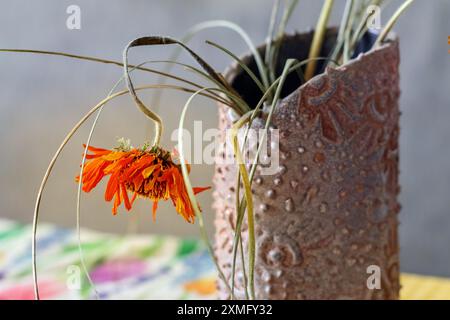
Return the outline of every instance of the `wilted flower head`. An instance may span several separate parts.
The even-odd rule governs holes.
[[[112,211],[115,216],[122,201],[126,209],[130,210],[137,196],[153,200],[153,218],[155,218],[158,201],[171,199],[177,211],[186,221],[193,223],[195,219],[195,214],[186,189],[182,175],[180,166],[174,162],[171,153],[158,147],[154,147],[148,150],[146,146],[140,149],[132,148],[128,140],[119,140],[119,147],[112,150],[96,148],[89,145],[88,149],[91,153],[86,155],[87,160],[83,170],[82,191],[89,192],[106,176],[110,176],[105,193],[105,201],[114,200]],[[193,193],[197,194],[211,187],[195,188]],[[131,200],[127,192],[132,192]],[[75,179],[79,181],[79,176]]]

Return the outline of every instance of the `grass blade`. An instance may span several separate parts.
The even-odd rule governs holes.
[[[265,61],[266,66],[269,68],[269,73],[272,73],[270,69],[271,61],[272,44],[274,40],[275,26],[276,21],[277,19],[278,11],[280,3],[280,0],[275,0],[273,5],[270,19],[268,32],[266,40]],[[272,77],[271,80],[273,81]]]
[[[232,52],[220,45],[211,41],[206,41],[206,43],[214,47],[215,47],[224,52],[236,61],[239,65],[252,79],[261,91],[262,93],[266,92],[263,85],[259,80],[255,74],[251,71],[245,63],[234,54]]]
[[[374,47],[380,46],[383,41],[384,41],[388,34],[395,24],[403,12],[412,4],[414,0],[407,0],[403,2],[403,3],[397,10],[390,19],[378,37],[374,45]]]
[[[100,296],[96,287],[89,274],[85,261],[81,243],[81,195],[83,179],[83,173],[90,144],[93,137],[94,133],[96,127],[103,110],[104,104],[98,110],[93,122],[90,130],[88,136],[87,140],[85,144],[85,149],[82,158],[77,189],[76,212],[76,225],[77,241],[80,260],[83,270],[88,281],[93,290],[95,295],[97,299],[100,299]],[[119,85],[124,79],[123,75],[114,85],[107,95],[107,98],[111,96]],[[132,73],[135,69],[144,65],[149,62],[144,62],[135,67],[130,70]]]
[[[191,103],[196,96],[206,89],[206,88],[197,91],[192,95],[188,99],[182,111],[179,122],[178,134],[178,138],[179,154],[180,162],[184,183],[186,187],[188,193],[189,199],[194,210],[195,214],[198,218],[201,235],[204,241],[207,246],[208,251],[214,262],[218,272],[219,276],[231,293],[231,289],[214,255],[213,249],[205,229],[204,224],[203,216],[196,199],[194,193],[190,180],[189,175],[189,171],[187,167],[184,155],[183,130],[186,113]]]
[[[60,56],[81,60],[96,62],[113,65],[117,66],[122,67],[124,66],[122,62],[81,55],[72,54],[68,53],[52,51],[48,51],[27,49],[4,49],[0,49],[0,52],[21,53],[27,53],[47,55]],[[137,70],[149,72],[164,77],[170,78],[190,85],[197,88],[201,88],[203,87],[193,82],[177,76],[172,75],[168,73],[149,68],[141,67],[135,65],[129,64],[128,67],[131,68],[136,68]]]
[[[320,16],[317,23],[315,31],[308,58],[311,59],[315,58],[319,56],[323,41],[325,36],[327,25],[332,8],[334,0],[326,0],[322,8]],[[306,68],[305,75],[306,82],[313,77],[316,70],[317,60],[310,60]]]
[[[245,198],[241,201],[241,205],[236,209],[237,215],[236,230],[233,249],[234,255],[234,259],[232,267],[232,277],[234,279],[237,247],[241,237],[240,235],[245,208],[247,208],[248,219],[249,237],[249,286],[250,298],[254,300],[254,265],[256,252],[254,234],[254,217],[248,217],[253,214],[253,204],[251,196],[251,184],[256,168],[259,156],[262,150],[262,146],[266,138],[273,113],[281,94],[281,90],[284,84],[285,79],[289,73],[295,70],[295,68],[291,68],[294,62],[294,59],[289,59],[286,63],[281,76],[271,86],[277,86],[274,98],[265,124],[264,133],[259,146],[249,174],[248,176],[245,166],[242,162],[242,158],[236,137],[238,128],[247,122],[249,122],[255,117],[268,93],[272,88],[268,89],[253,112],[249,112],[234,125],[232,131],[232,139],[234,147],[234,153],[238,162],[239,171],[243,179],[243,183],[245,188]],[[296,67],[298,68],[308,62],[306,61],[303,63],[299,63]],[[251,202],[249,206],[249,198]]]
[[[277,32],[277,36],[272,50],[269,55],[269,62],[268,66],[270,74],[271,79],[272,83],[275,80],[277,63],[279,50],[283,41],[287,24],[294,10],[298,4],[298,0],[291,0],[290,2],[284,11]]]
[[[244,189],[245,198],[246,200],[248,232],[249,262],[248,268],[249,274],[248,289],[251,301],[255,299],[254,280],[254,273],[256,250],[254,218],[253,203],[253,199],[249,177],[245,165],[239,145],[238,138],[238,134],[239,130],[244,124],[248,122],[253,112],[249,111],[234,124],[231,129],[231,138],[233,145],[233,149],[239,171],[242,178]]]
[[[349,25],[350,16],[353,10],[354,2],[354,0],[347,0],[346,3],[340,25],[335,45],[332,54],[330,55],[330,59],[333,60],[338,60],[340,51],[341,51],[344,43],[345,38],[346,30]]]
[[[198,24],[189,29],[187,33],[183,36],[182,36],[180,41],[186,44],[198,33],[207,29],[214,28],[224,28],[229,29],[237,33],[244,41],[249,48],[252,53],[254,57],[255,61],[261,60],[260,56],[258,57],[259,54],[250,38],[243,29],[236,24],[230,21],[224,20],[211,20],[209,21],[205,21]],[[173,61],[177,60],[182,51],[183,48],[177,47],[170,57],[169,60]],[[158,105],[161,96],[158,91],[152,99],[152,105]],[[262,76],[265,69],[261,68],[261,64],[258,64],[259,71]],[[164,77],[160,77],[157,82],[160,83],[164,83]],[[169,67],[163,70],[167,73],[171,72],[170,71],[171,67]]]

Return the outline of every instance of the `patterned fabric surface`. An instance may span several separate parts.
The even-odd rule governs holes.
[[[216,272],[205,248],[198,239],[180,239],[175,237],[138,235],[124,236],[110,235],[82,229],[82,245],[85,263],[100,299],[216,299],[215,284]],[[38,270],[41,299],[88,299],[95,298],[95,293],[83,273],[80,261],[76,231],[47,225],[43,225],[38,228]],[[31,271],[31,226],[0,219],[0,299],[34,299]],[[402,274],[402,299],[450,299],[450,280],[439,278]]]

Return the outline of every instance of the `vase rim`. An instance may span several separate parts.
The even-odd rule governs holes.
[[[388,50],[393,46],[398,46],[399,38],[395,32],[391,31],[387,36],[385,41],[377,47],[373,47],[367,51],[361,52],[344,64],[335,67],[331,66],[327,66],[324,71],[315,75],[310,79],[300,85],[294,90],[280,100],[281,101],[288,99],[293,95],[300,91],[305,87],[316,81],[321,77],[325,77],[329,75],[330,70],[339,72],[343,72],[348,68],[366,58],[382,51]],[[224,70],[224,76],[226,80],[232,83],[234,79],[244,71],[236,61],[234,61]],[[312,29],[307,31],[301,32],[285,33],[285,39],[291,39],[297,37],[305,36],[314,32]],[[248,51],[240,56],[238,58],[247,65],[254,60],[253,55],[250,51]],[[331,32],[337,34],[338,30],[337,27],[328,27],[327,33]],[[266,43],[264,43],[255,48],[261,53],[265,49]],[[378,34],[369,29],[367,32],[377,35]]]

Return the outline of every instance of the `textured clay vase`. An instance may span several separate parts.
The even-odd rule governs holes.
[[[377,49],[368,51],[376,36],[368,34],[361,41],[355,58],[339,68],[329,68],[299,87],[298,77],[295,73],[289,77],[284,89],[284,97],[275,110],[271,124],[280,131],[280,166],[277,174],[264,176],[257,170],[252,186],[255,204],[256,226],[256,247],[255,290],[257,299],[397,299],[399,295],[398,218],[400,207],[397,198],[399,191],[398,179],[399,95],[399,49],[396,37]],[[235,197],[236,165],[217,164],[214,180],[215,188],[214,199],[216,234],[215,252],[220,265],[229,281],[231,276],[232,253],[235,219]],[[293,57],[300,61],[307,58],[312,33],[287,36],[280,50],[278,67],[282,69],[285,59]],[[236,90],[253,106],[261,96],[252,80],[235,64],[226,73],[227,78]],[[236,298],[244,298],[242,268],[238,257],[236,277]],[[219,124],[224,142],[224,132],[232,123],[228,110],[221,106]],[[367,284],[372,265],[379,269],[380,288],[369,288]],[[325,57],[332,48],[336,33],[334,29],[329,29],[321,55]],[[219,296],[223,299],[229,298],[229,293],[219,280]],[[256,72],[254,60],[249,54],[242,60]],[[255,121],[255,127],[261,126],[261,121]],[[245,248],[248,238],[243,234]]]

